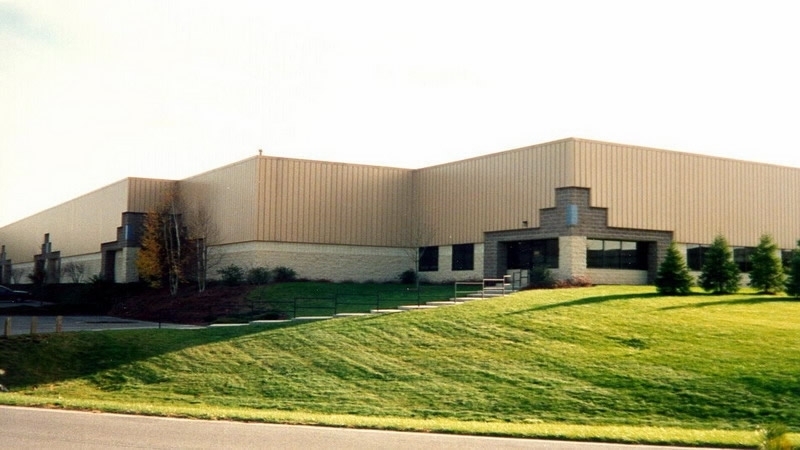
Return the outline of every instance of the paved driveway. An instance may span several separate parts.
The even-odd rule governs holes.
[[[167,328],[180,329],[190,329],[199,327],[189,325],[169,324],[123,319],[107,316],[63,316],[61,330],[64,332],[133,329]],[[34,333],[39,334],[56,332],[56,316],[4,316],[0,308],[0,334],[5,335],[8,326],[8,335],[17,335]]]

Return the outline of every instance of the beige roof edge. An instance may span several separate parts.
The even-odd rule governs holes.
[[[775,163],[769,163],[760,161],[729,157],[697,153],[687,150],[679,150],[646,146],[633,144],[583,138],[568,138],[577,143],[583,142],[599,144],[612,145],[633,148],[641,150],[675,154],[680,154],[688,156],[734,162],[740,162],[759,165],[791,169],[800,171],[800,167],[784,165]]]
[[[147,180],[171,182],[177,182],[180,180],[159,178],[141,177],[129,176],[103,185],[99,187],[83,193],[69,199],[45,208],[29,215],[0,226],[1,229],[36,216],[69,203],[109,188],[110,187],[123,183],[129,185],[132,180]]]
[[[500,151],[498,151],[472,157],[434,165],[422,167],[414,170],[423,170],[431,168],[441,167],[470,161],[493,157],[507,153],[525,150],[537,147],[547,146],[552,144],[565,143],[580,141],[582,139],[571,137],[565,138],[514,148]],[[601,142],[600,140],[595,142]]]
[[[372,164],[366,164],[306,158],[291,157],[261,154],[252,156],[236,161],[174,181],[182,181],[223,169],[252,160],[265,159],[324,163],[334,165],[368,167],[399,170],[411,172],[462,163],[468,161],[494,157],[502,154],[561,143],[571,143],[576,144],[584,142],[620,146],[650,151],[682,154],[695,157],[742,162],[761,165],[793,169],[800,169],[800,167],[796,167],[777,164],[712,155],[694,153],[690,151],[669,149],[594,139],[574,137],[569,137],[498,151],[476,156],[433,165],[415,168],[409,168],[394,166],[387,166]],[[570,150],[576,148],[572,145]]]

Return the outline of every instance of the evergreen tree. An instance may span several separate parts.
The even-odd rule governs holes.
[[[732,253],[726,240],[722,235],[718,235],[713,242],[705,254],[702,272],[699,278],[699,284],[704,290],[712,292],[716,294],[728,294],[737,292],[740,288],[739,269],[733,260]]]
[[[687,295],[691,293],[691,287],[693,283],[693,279],[686,264],[684,257],[678,250],[674,242],[671,242],[666,254],[665,258],[659,267],[655,282],[658,293],[664,295]]]
[[[752,268],[750,274],[750,279],[749,286],[753,287],[764,293],[774,294],[784,290],[785,278],[782,262],[778,254],[779,248],[774,242],[771,236],[764,234],[761,238],[751,257]]]
[[[786,282],[786,292],[791,296],[796,297],[800,297],[800,241],[798,241],[797,246],[792,253],[788,278]]]

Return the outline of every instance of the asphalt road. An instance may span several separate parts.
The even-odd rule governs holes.
[[[467,436],[322,427],[257,424],[223,421],[207,421],[30,408],[0,406],[0,447],[19,450],[46,449],[82,450],[107,449],[323,449],[329,450],[350,449],[448,449],[459,450],[482,449],[623,450],[675,450],[679,447],[639,446]]]

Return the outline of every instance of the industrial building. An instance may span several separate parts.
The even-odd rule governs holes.
[[[548,266],[557,278],[585,277],[597,284],[650,284],[671,240],[680,245],[692,270],[699,270],[704,250],[720,233],[733,246],[735,259],[746,272],[750,252],[765,233],[788,253],[800,238],[800,168],[787,167],[582,139],[570,138],[420,169],[406,169],[264,156],[259,155],[182,180],[128,178],[0,228],[0,275],[4,283],[28,282],[26,275],[39,266],[52,282],[65,281],[61,269],[66,263],[80,263],[89,275],[99,275],[117,282],[137,282],[136,259],[139,250],[143,215],[157,206],[166,190],[178,187],[187,211],[204,208],[219,232],[210,244],[221,265],[235,264],[245,268],[286,266],[295,270],[300,278],[340,281],[396,281],[400,273],[414,267],[417,253],[422,277],[431,282],[480,279],[524,272],[535,264]]]

